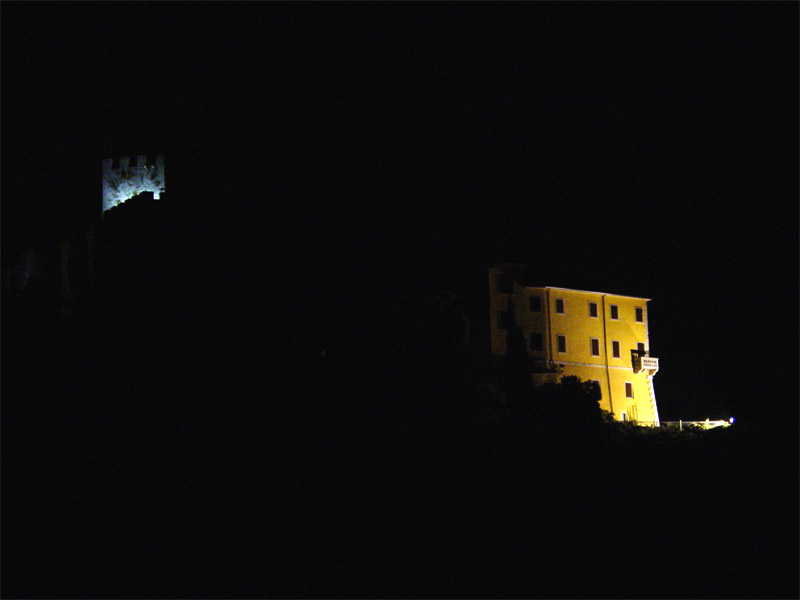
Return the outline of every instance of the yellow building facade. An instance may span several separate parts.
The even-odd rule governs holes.
[[[509,352],[509,334],[512,329],[524,338],[527,351],[534,364],[534,382],[539,384],[566,376],[576,376],[583,380],[596,380],[602,392],[601,407],[620,421],[634,421],[642,425],[660,426],[652,378],[658,370],[658,359],[650,356],[647,303],[649,299],[597,292],[551,287],[534,287],[521,285],[499,268],[494,267],[489,270],[491,340],[492,355],[503,356]]]

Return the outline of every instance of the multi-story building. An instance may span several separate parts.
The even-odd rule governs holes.
[[[635,421],[640,424],[660,426],[652,376],[658,371],[658,359],[650,356],[647,303],[649,299],[608,293],[551,287],[534,287],[519,283],[510,270],[492,266],[489,270],[491,351],[493,355],[504,356],[515,349],[524,347],[534,366],[534,382],[539,384],[570,375],[597,382],[602,392],[601,408],[613,414],[615,419]]]

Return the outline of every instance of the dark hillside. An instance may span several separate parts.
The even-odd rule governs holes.
[[[95,312],[43,320],[22,312],[7,318],[4,333],[3,455],[4,462],[4,593],[11,597],[146,597],[155,591],[164,596],[633,597],[797,597],[797,476],[787,478],[785,464],[798,452],[787,439],[765,439],[744,427],[682,435],[614,427],[603,422],[590,391],[566,385],[537,393],[518,384],[523,364],[491,365],[472,342],[460,297],[434,288],[421,270],[393,269],[395,286],[375,287],[378,272],[348,272],[348,286],[332,287],[324,271],[283,264],[266,273],[235,237],[212,237],[199,225],[176,217],[144,197],[111,211],[97,233],[104,250],[102,302]],[[399,297],[398,286],[417,292]]]

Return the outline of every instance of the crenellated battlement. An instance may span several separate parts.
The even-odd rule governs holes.
[[[155,159],[155,163],[148,163],[146,154],[136,156],[135,164],[131,164],[131,157],[120,157],[115,163],[114,159],[102,159],[103,195],[102,212],[124,202],[142,192],[153,192],[155,199],[159,199],[161,193],[165,191],[165,163],[163,154],[158,154]]]

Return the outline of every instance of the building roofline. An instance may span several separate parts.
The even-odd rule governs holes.
[[[527,289],[537,289],[556,290],[576,292],[596,294],[601,295],[635,299],[649,301],[652,299],[642,297],[618,294],[613,293],[601,292],[586,290],[582,290],[571,288],[566,288],[551,286],[523,286]]]

